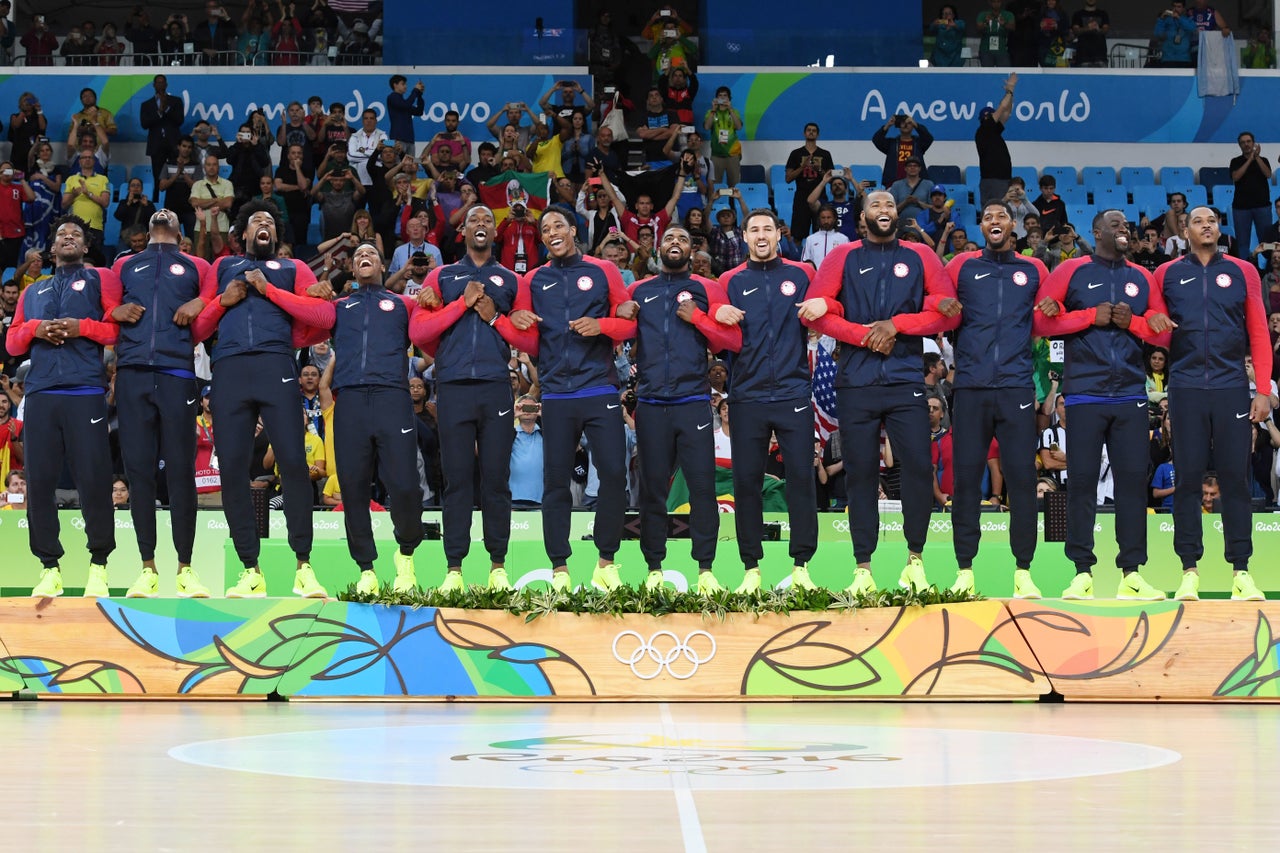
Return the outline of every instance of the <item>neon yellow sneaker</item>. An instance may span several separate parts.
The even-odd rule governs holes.
[[[1069,585],[1063,592],[1061,596],[1061,600],[1090,600],[1094,599],[1093,588],[1093,579],[1091,573],[1077,573]]]
[[[950,593],[958,595],[973,595],[976,588],[972,569],[958,569],[956,579],[950,589]]]
[[[1016,569],[1014,575],[1014,599],[1037,600],[1043,597],[1040,590],[1033,580],[1029,569]]]
[[[393,586],[393,591],[399,593],[407,593],[416,591],[418,587],[414,565],[413,556],[402,554],[397,550],[393,557],[393,562],[396,572],[396,576]]]
[[[759,593],[761,586],[761,576],[759,568],[753,568],[744,571],[743,581],[735,591],[736,594],[753,595]]]
[[[88,579],[84,591],[84,597],[110,597],[110,592],[108,587],[107,566],[91,563],[89,567]]]
[[[569,572],[567,571],[553,572],[551,584],[552,590],[558,593],[567,594],[571,592],[572,586],[572,581]]]
[[[53,598],[61,596],[63,591],[62,577],[58,566],[43,569],[39,581],[31,593],[31,597],[40,598]]]
[[[1235,573],[1233,583],[1231,599],[1238,601],[1262,601],[1266,599],[1265,595],[1258,587],[1251,574],[1245,571]]]
[[[873,577],[871,573],[868,569],[859,567],[855,569],[852,582],[846,591],[855,596],[869,595],[873,595],[878,591]]]
[[[226,591],[226,598],[264,598],[266,594],[266,586],[265,579],[259,569],[251,569],[245,568],[240,574],[237,584]]]
[[[711,571],[700,571],[698,574],[697,593],[702,596],[708,596],[725,591],[723,587]]]
[[[923,563],[919,556],[911,555],[900,576],[899,587],[910,589],[918,593],[928,590],[929,585]]]
[[[159,593],[158,573],[152,569],[144,568],[138,577],[128,590],[125,598],[156,598]]]
[[[304,598],[327,598],[328,594],[324,587],[320,585],[315,577],[314,572],[309,562],[305,562],[296,570],[293,593]]]
[[[176,595],[180,598],[210,598],[210,591],[200,580],[197,574],[191,567],[187,566],[181,569],[177,576],[176,583]]]
[[[356,586],[356,593],[360,595],[376,596],[379,591],[379,582],[375,571],[371,570],[361,570]]]
[[[1140,573],[1135,571],[1123,576],[1115,597],[1119,600],[1155,601],[1165,600],[1167,596],[1164,592],[1156,589],[1141,577]]]
[[[604,591],[613,591],[622,585],[619,575],[619,566],[615,563],[610,563],[604,566],[599,566],[594,570],[591,583],[594,588]]]
[[[462,592],[465,587],[461,570],[449,570],[438,587],[438,591],[444,594]]]
[[[644,585],[645,590],[654,591],[664,588],[664,575],[662,570],[652,570],[648,572]]]
[[[808,591],[816,590],[817,586],[813,582],[810,577],[809,572],[806,566],[794,566],[791,576],[791,583],[792,587],[802,589]]]
[[[488,583],[488,589],[496,591],[510,591],[514,588],[510,582],[505,568],[492,568],[489,574]]]
[[[1190,571],[1184,572],[1182,580],[1174,596],[1174,600],[1181,601],[1197,601],[1201,599],[1198,592],[1200,580],[1197,572]]]

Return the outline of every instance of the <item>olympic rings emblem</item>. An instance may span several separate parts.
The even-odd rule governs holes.
[[[838,532],[850,532],[850,523],[846,520],[836,520],[832,522],[832,529]]]
[[[950,532],[952,528],[952,523],[948,520],[935,520],[929,522],[929,528],[930,532],[939,533],[943,533]]]
[[[634,676],[642,680],[652,680],[664,672],[677,680],[686,680],[695,674],[700,666],[711,661],[716,653],[716,642],[710,634],[701,630],[692,631],[682,640],[674,633],[664,630],[656,632],[647,640],[635,631],[628,630],[617,634],[612,645],[613,655],[619,663],[629,666]],[[703,654],[693,647],[699,638],[704,638],[709,647]],[[629,654],[623,654],[619,646],[631,646],[630,639],[636,644]]]

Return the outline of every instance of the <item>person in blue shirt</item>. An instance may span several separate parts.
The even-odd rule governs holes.
[[[409,150],[415,145],[415,135],[413,127],[413,118],[424,115],[424,84],[420,79],[409,92],[406,76],[395,73],[389,80],[391,91],[386,100],[390,126],[389,138],[403,144]]]
[[[524,508],[536,508],[541,506],[543,491],[543,443],[541,427],[538,423],[541,407],[536,398],[525,393],[515,401],[516,417],[512,451],[509,482],[513,507]]]
[[[962,67],[964,63],[961,53],[964,46],[966,25],[964,20],[957,19],[955,7],[950,4],[942,5],[937,17],[929,28],[935,39],[935,46],[929,62],[936,67]]]
[[[1161,68],[1195,68],[1195,63],[1192,57],[1192,50],[1198,40],[1196,23],[1186,13],[1184,0],[1174,0],[1169,9],[1162,11],[1155,25],[1154,36],[1160,43],[1161,53]]]

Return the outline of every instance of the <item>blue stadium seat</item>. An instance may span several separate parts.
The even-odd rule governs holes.
[[[1112,185],[1117,182],[1116,169],[1110,166],[1090,166],[1081,168],[1080,182],[1086,186],[1095,185]]]
[[[1127,187],[1132,191],[1135,186],[1156,185],[1155,175],[1153,169],[1149,167],[1122,167],[1119,171],[1119,182]]]
[[[1165,187],[1176,186],[1190,186],[1195,184],[1195,175],[1192,167],[1180,166],[1167,166],[1160,169],[1160,184]]]
[[[753,182],[749,183],[745,181],[737,185],[748,210],[754,210],[758,208],[769,208],[769,188],[766,184]]]
[[[1129,204],[1128,194],[1125,188],[1120,186],[1115,186],[1095,192],[1093,196],[1093,206],[1099,210],[1111,208],[1124,210]]]
[[[1066,209],[1067,219],[1074,227],[1078,235],[1087,236],[1091,234],[1092,221],[1098,211],[1094,205],[1068,205]]]
[[[1173,184],[1165,186],[1166,191],[1170,193],[1175,192],[1183,193],[1187,198],[1188,209],[1200,205],[1208,205],[1208,195],[1206,187],[1194,184],[1185,184],[1181,185]]]
[[[792,213],[796,191],[794,183],[789,184],[779,180],[772,183],[774,210],[784,219],[789,220]]]
[[[1056,189],[1057,193],[1066,205],[1087,205],[1089,202],[1089,190],[1086,186],[1078,185],[1072,185],[1064,186],[1060,183]]]
[[[974,236],[972,232],[976,232],[978,215],[977,208],[973,205],[956,203],[952,210],[952,221],[956,223],[956,226],[964,228],[971,238]]]
[[[112,215],[107,215],[104,221],[103,254],[110,259],[114,254],[114,247],[120,242],[121,223]]]
[[[1140,185],[1132,188],[1134,201],[1140,212],[1153,219],[1163,214],[1168,208],[1167,194],[1164,188],[1157,186]]]
[[[128,175],[129,178],[153,178],[151,164],[148,162],[135,164],[129,168]]]
[[[323,235],[320,223],[313,218],[307,232],[307,244],[314,247],[323,241]]]
[[[945,187],[948,198],[958,205],[971,205],[971,191],[969,187],[963,183],[945,184]]]
[[[224,162],[219,165],[219,175],[220,177],[229,179],[232,169],[230,164]]]
[[[1229,167],[1201,167],[1199,170],[1199,183],[1204,186],[1227,185],[1233,183],[1231,176],[1231,171]]]
[[[745,183],[767,183],[767,178],[764,166],[759,164],[743,164],[740,168],[740,180]]]
[[[111,185],[123,184],[127,184],[128,178],[128,171],[124,165],[112,163],[108,166],[107,173],[108,180]]]
[[[1101,192],[1106,192],[1118,185],[1114,181],[1096,180],[1087,180],[1081,185],[1089,195],[1095,195]],[[1128,189],[1123,184],[1122,187]]]
[[[964,173],[964,179],[965,183],[976,187],[980,182],[980,168],[976,165],[965,166]]]
[[[769,169],[768,178],[768,182],[773,185],[785,182],[785,164],[772,164]]]
[[[1054,177],[1060,195],[1063,187],[1074,185],[1078,182],[1076,168],[1072,166],[1046,166],[1041,171],[1042,176],[1053,176]],[[1033,185],[1029,184],[1028,189]]]
[[[1276,186],[1271,188],[1271,197],[1273,204],[1278,199],[1280,199],[1280,186]]]
[[[928,167],[928,178],[935,183],[947,185],[962,182],[962,174],[959,166],[951,165],[933,165]]]
[[[1211,186],[1212,193],[1211,199],[1213,206],[1221,210],[1230,211],[1234,197],[1235,188],[1233,184],[1219,185]]]
[[[1031,197],[1034,198],[1037,194],[1035,191],[1038,186],[1038,174],[1035,167],[1025,166],[1015,166],[1012,171],[1014,176],[1023,178],[1026,187],[1030,192]]]
[[[871,181],[873,187],[879,187],[883,176],[883,167],[880,165],[857,164],[849,166],[852,178],[856,182]]]
[[[0,283],[6,282],[14,278],[17,268],[11,267],[4,269],[0,276]]]

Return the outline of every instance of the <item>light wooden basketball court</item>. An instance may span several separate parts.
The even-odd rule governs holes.
[[[409,703],[83,702],[78,701],[0,702],[0,738],[8,758],[1,785],[7,850],[562,850],[692,851],[904,849],[986,850],[1264,849],[1280,827],[1272,795],[1280,764],[1280,707],[1231,705],[734,703],[460,704]]]

